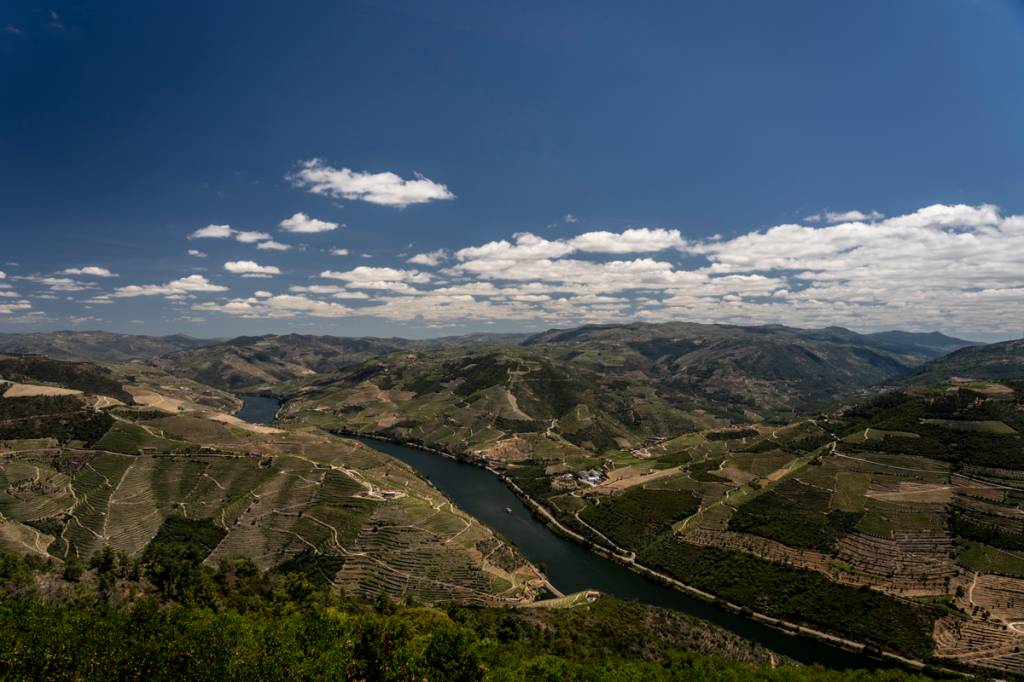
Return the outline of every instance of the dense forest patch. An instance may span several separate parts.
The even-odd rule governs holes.
[[[637,557],[641,563],[663,571],[682,581],[713,593],[733,602],[776,617],[810,624],[916,658],[925,658],[932,652],[932,626],[940,613],[931,608],[908,603],[865,588],[860,589],[834,583],[819,573],[762,560],[741,552],[687,544],[678,540],[670,532],[644,548]]]

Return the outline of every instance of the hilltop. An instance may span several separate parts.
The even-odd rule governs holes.
[[[935,383],[960,378],[967,380],[999,381],[1024,377],[1024,338],[985,345],[963,348],[921,366],[906,379],[909,383],[924,384]]]

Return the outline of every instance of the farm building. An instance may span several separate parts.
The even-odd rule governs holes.
[[[604,481],[606,477],[602,471],[595,469],[589,469],[577,473],[576,478],[583,483],[588,485],[595,486]]]

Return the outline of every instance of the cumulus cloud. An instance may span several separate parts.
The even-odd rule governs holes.
[[[189,249],[187,252],[189,256],[200,258],[206,258],[207,254],[199,250],[193,249]]]
[[[345,248],[332,248],[329,253],[335,256],[346,256],[350,254],[349,250]]]
[[[598,253],[620,254],[657,252],[670,249],[685,250],[687,243],[678,230],[637,228],[627,229],[620,233],[598,231],[581,234],[568,242],[576,251]]]
[[[351,200],[359,200],[378,205],[402,208],[414,204],[419,204],[439,200],[450,200],[455,198],[446,186],[418,174],[412,180],[407,180],[392,172],[371,173],[354,171],[347,168],[332,168],[318,158],[301,162],[299,170],[289,176],[292,183],[313,193]]]
[[[518,261],[540,258],[557,258],[572,253],[574,248],[566,242],[559,240],[551,241],[529,233],[520,233],[513,236],[514,244],[506,240],[493,241],[483,245],[474,247],[467,247],[456,251],[455,256],[459,261],[488,260]]]
[[[12,279],[27,281],[43,286],[48,287],[51,291],[72,292],[83,291],[89,289],[96,288],[97,284],[90,282],[86,282],[66,277],[62,277],[44,276],[36,274],[37,275],[19,276]]]
[[[280,269],[275,266],[268,266],[260,265],[253,261],[230,261],[224,263],[224,269],[229,272],[247,277],[265,278],[281,274]]]
[[[201,275],[191,275],[163,284],[139,285],[132,285],[116,288],[111,295],[116,298],[123,298],[158,295],[168,297],[179,297],[183,295],[194,293],[222,292],[227,291],[227,287],[214,284]]]
[[[255,297],[200,305],[229,314],[284,317],[361,315],[393,320],[421,320],[425,323],[514,321],[558,325],[592,322],[684,320],[741,324],[781,323],[807,327],[842,325],[861,330],[904,328],[912,330],[941,329],[963,335],[1019,335],[1024,309],[1024,216],[1005,216],[994,206],[936,205],[888,218],[877,214],[837,215],[809,224],[784,224],[727,238],[687,240],[676,229],[634,228],[620,232],[593,231],[562,239],[547,239],[528,233],[456,250],[453,254],[431,252],[410,257],[412,264],[442,268],[433,272],[391,267],[361,267],[320,272],[320,277],[337,283],[290,287],[288,297]],[[351,299],[342,309],[329,307],[338,299]]]
[[[0,279],[5,279],[6,277],[6,273],[2,271],[0,271]]]
[[[0,315],[9,315],[13,313],[31,309],[32,307],[31,303],[27,300],[22,299],[18,301],[8,303],[0,302]]]
[[[239,242],[244,243],[253,243],[272,239],[271,235],[265,232],[251,231],[236,231],[234,234],[235,239]]]
[[[818,223],[821,222],[832,224],[844,222],[855,222],[876,221],[885,218],[883,214],[876,211],[871,211],[866,213],[857,210],[838,212],[826,211],[804,217],[805,221]]]
[[[432,278],[431,274],[414,270],[406,270],[387,267],[360,266],[351,270],[342,272],[329,270],[321,272],[319,277],[329,279],[345,280],[352,283],[385,282],[428,283]]]
[[[425,253],[421,253],[413,256],[407,260],[408,263],[429,266],[433,267],[438,265],[448,257],[447,251],[443,249],[439,249],[434,251]]]
[[[288,294],[266,297],[237,298],[222,302],[206,302],[193,305],[192,309],[197,311],[218,312],[248,318],[291,318],[301,316],[328,318],[349,316],[353,312],[350,308],[336,303],[314,299],[302,295]]]
[[[109,269],[97,266],[83,266],[85,267],[73,268],[68,268],[62,271],[62,274],[85,276],[92,276],[106,278],[117,277],[118,275],[110,271]]]
[[[203,228],[198,229],[188,235],[188,239],[225,238],[229,238],[236,232],[228,225],[221,225],[211,224]]]
[[[269,241],[262,242],[257,245],[257,249],[264,250],[287,251],[293,248],[291,245],[285,244],[271,240]]]
[[[678,230],[670,230],[658,228],[631,228],[619,233],[604,231],[587,232],[570,239],[548,240],[531,233],[521,233],[514,235],[514,243],[504,240],[490,242],[481,246],[463,248],[455,253],[456,258],[462,261],[483,259],[494,260],[524,260],[538,258],[559,258],[578,252],[611,254],[650,253],[669,249],[684,250],[689,246]]]
[[[310,293],[320,295],[331,295],[331,298],[353,300],[368,299],[369,295],[364,292],[352,290],[336,285],[310,285],[308,286],[293,286],[289,287],[289,291],[296,293]]]
[[[258,249],[271,250],[290,250],[291,246],[275,242],[271,234],[259,231],[252,231],[236,230],[227,225],[212,225],[199,229],[188,235],[188,239],[223,239],[232,238],[241,243],[248,244],[256,244]],[[206,257],[206,253],[193,249],[189,249],[188,254],[195,257]]]
[[[278,225],[285,231],[296,233],[318,233],[335,230],[338,226],[337,223],[325,221],[313,218],[302,212],[297,212],[291,216],[281,221]]]

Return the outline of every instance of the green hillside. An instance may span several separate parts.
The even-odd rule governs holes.
[[[248,561],[223,562],[215,569],[196,564],[185,546],[172,544],[163,551],[136,562],[114,552],[99,554],[89,563],[54,568],[38,560],[0,556],[0,677],[7,679],[87,680],[113,679],[188,680],[258,679],[263,680],[327,679],[382,680],[436,679],[457,681],[506,680],[759,680],[853,682],[928,680],[929,676],[898,671],[836,671],[800,666],[696,619],[678,613],[604,598],[568,607],[509,609],[450,606],[440,609],[380,599],[371,602],[329,594],[297,574],[262,573]],[[37,585],[41,580],[50,585],[45,600]]]

